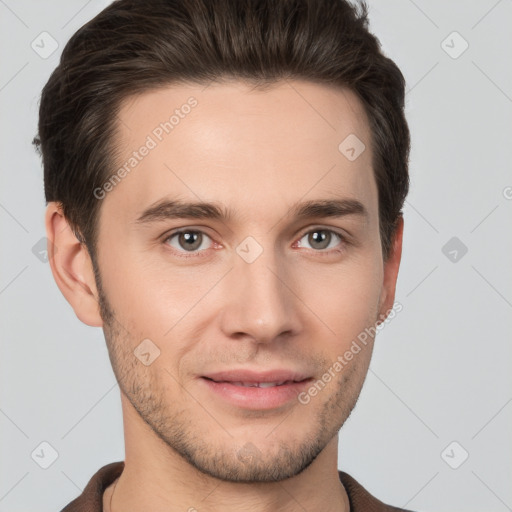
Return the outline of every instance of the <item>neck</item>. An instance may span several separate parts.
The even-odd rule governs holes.
[[[350,508],[347,494],[339,478],[337,467],[338,436],[334,437],[308,468],[295,476],[279,482],[249,483],[226,482],[201,473],[161,441],[146,424],[131,417],[127,420],[125,415],[125,464],[123,472],[117,481],[109,488],[110,496],[104,495],[104,503],[112,500],[112,508],[104,507],[107,512],[133,512],[141,510],[191,511],[228,512],[249,510],[253,512],[293,512],[307,510],[321,510],[325,512],[349,512]]]

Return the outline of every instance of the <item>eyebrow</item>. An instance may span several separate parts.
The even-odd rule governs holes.
[[[205,219],[218,220],[224,222],[230,222],[236,217],[237,212],[220,204],[211,202],[188,202],[177,200],[162,199],[145,209],[135,221],[136,224],[149,224],[171,219],[181,218],[194,219]],[[299,203],[292,206],[289,213],[294,219],[301,220],[318,217],[325,218],[339,218],[349,215],[357,215],[368,219],[368,211],[360,201],[353,199],[327,199],[325,200],[312,200]]]

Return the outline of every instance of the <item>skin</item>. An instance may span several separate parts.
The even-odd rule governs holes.
[[[172,112],[194,95],[199,104],[102,200],[99,221],[98,260],[101,281],[96,282],[89,253],[76,239],[56,203],[49,203],[46,214],[47,237],[58,250],[49,254],[54,279],[80,320],[88,325],[103,327],[112,365],[121,390],[125,443],[125,469],[118,480],[112,502],[112,511],[295,511],[300,510],[349,511],[348,498],[338,476],[338,432],[355,405],[367,374],[373,347],[373,339],[306,405],[294,400],[272,410],[249,410],[233,406],[209,390],[198,375],[235,368],[290,368],[303,370],[318,380],[363,330],[382,320],[393,306],[402,245],[403,219],[399,222],[389,259],[383,262],[378,221],[378,193],[373,171],[369,124],[361,103],[352,92],[297,80],[283,81],[264,91],[256,91],[241,82],[232,81],[205,86],[183,84],[143,93],[124,102],[119,114],[118,159],[120,166]],[[209,219],[166,219],[150,225],[137,225],[134,221],[144,209],[164,197],[218,202],[238,212],[229,222]],[[368,217],[353,214],[337,218],[292,219],[289,208],[299,200],[355,198],[365,206]],[[349,161],[337,148],[351,132],[366,144],[366,149],[355,161]],[[190,253],[177,236],[165,239],[180,227],[203,232],[201,247]],[[136,347],[148,337],[160,349],[160,355],[147,367],[133,354]],[[264,251],[250,264],[236,252],[237,246],[250,235]],[[322,249],[308,234],[318,229],[333,229],[328,249]],[[112,486],[103,497],[108,512]],[[241,457],[250,442],[253,456]],[[336,237],[336,232],[346,236],[348,243]]]

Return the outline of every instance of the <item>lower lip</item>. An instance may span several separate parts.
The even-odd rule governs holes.
[[[235,406],[253,410],[258,410],[273,409],[281,406],[293,400],[297,400],[297,396],[308,386],[312,379],[276,386],[264,388],[234,385],[228,382],[218,382],[202,377],[200,380],[204,382],[210,390]]]

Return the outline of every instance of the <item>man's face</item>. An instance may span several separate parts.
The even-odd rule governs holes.
[[[372,347],[371,341],[341,370],[332,369],[362,331],[374,325],[395,291],[385,287],[378,217],[378,194],[371,163],[370,134],[364,109],[353,93],[306,82],[283,82],[265,91],[254,91],[239,82],[205,86],[178,85],[139,95],[123,104],[119,117],[117,170],[138,152],[124,176],[102,199],[97,253],[103,299],[104,328],[112,364],[122,392],[133,407],[131,421],[144,421],[163,442],[202,472],[227,480],[266,481],[292,477],[308,466],[337,433],[355,405],[369,365]],[[164,201],[210,202],[232,213],[230,218],[165,216],[149,215],[138,222],[144,211]],[[314,216],[297,217],[295,207],[306,201],[349,201],[361,203],[365,213],[348,208],[345,215],[329,216],[319,209]],[[249,387],[229,382],[279,379],[308,380],[271,387]],[[367,147],[355,160],[351,149],[338,146],[352,133]],[[331,368],[331,379],[317,393],[308,391]],[[178,108],[173,127],[162,128]],[[219,372],[252,371],[244,376]]]

